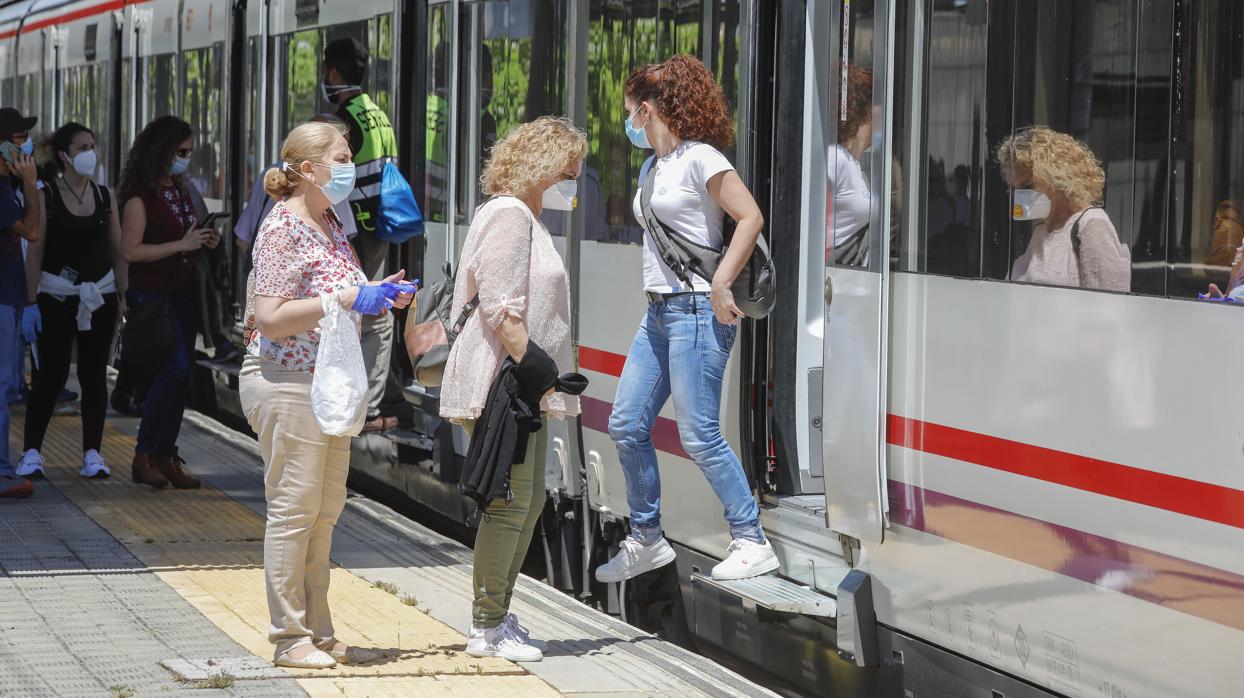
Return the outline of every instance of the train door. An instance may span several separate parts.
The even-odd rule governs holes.
[[[819,225],[819,211],[824,211],[825,238],[823,418],[822,430],[827,518],[830,530],[864,541],[881,543],[886,525],[885,477],[885,439],[891,179],[893,173],[888,82],[893,60],[892,33],[893,16],[889,3],[864,0],[809,4],[811,36],[828,37],[828,41],[812,42],[808,50],[810,83],[809,123],[821,127],[812,129],[809,153],[827,153],[825,160],[813,155],[812,164],[824,164],[825,173],[813,172],[810,182],[826,182],[823,207],[817,195],[809,198],[809,224]]]

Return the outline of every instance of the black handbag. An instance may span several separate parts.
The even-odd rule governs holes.
[[[173,348],[175,331],[170,295],[162,292],[149,292],[146,296],[142,305],[128,306],[121,344],[122,361],[134,366],[152,364],[165,358]]]
[[[415,318],[407,324],[404,339],[416,380],[426,387],[439,387],[442,383],[445,366],[453,343],[480,302],[478,294],[465,305],[456,321],[451,326],[449,318],[452,308],[455,280],[450,263],[446,262],[443,267],[444,280],[418,292]]]
[[[661,258],[682,283],[693,289],[690,274],[694,274],[711,283],[724,254],[724,249],[716,249],[699,244],[669,227],[655,215],[651,207],[656,165],[653,157],[643,182],[640,202],[647,229]],[[762,233],[757,238],[756,244],[749,259],[731,286],[736,306],[748,317],[762,320],[771,312],[776,300],[776,278],[768,245]]]

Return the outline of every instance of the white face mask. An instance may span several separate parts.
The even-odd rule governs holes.
[[[543,208],[552,210],[569,211],[574,209],[577,202],[577,180],[563,180],[552,185],[543,192],[542,199]]]
[[[95,173],[97,165],[97,153],[93,150],[87,150],[80,153],[72,158],[71,163],[76,173],[84,177],[92,177]]]
[[[1046,195],[1031,189],[1016,189],[1013,194],[1013,201],[1012,218],[1017,221],[1038,220],[1043,220],[1048,217],[1051,207],[1051,201]]]

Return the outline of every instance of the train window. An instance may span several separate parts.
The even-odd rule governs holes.
[[[1212,283],[1225,293],[1242,284],[1244,269],[1238,251],[1244,238],[1244,75],[1244,5],[1227,1],[1117,0],[1028,2],[925,0],[924,25],[916,28],[910,6],[900,12],[898,27],[908,38],[899,44],[923,48],[922,60],[901,59],[895,99],[913,84],[922,97],[909,110],[919,118],[896,142],[896,150],[916,146],[904,159],[914,207],[904,221],[899,264],[906,271],[1088,287],[1174,297],[1195,297]],[[1011,187],[1043,193],[1030,172],[1014,178],[998,166],[998,147],[1017,135],[1021,151],[1035,137],[1042,151],[1056,152],[1058,187],[1079,202],[1054,201],[1053,232],[1040,222],[1015,219]],[[1071,234],[1063,208],[1076,212],[1091,203],[1099,243],[1095,265],[1114,268],[1107,278],[1091,278],[1079,254],[1068,250],[1062,273],[1037,273],[1031,265],[1061,233]],[[1027,129],[1035,125],[1050,129],[1038,136]]]
[[[63,90],[63,106],[61,122],[75,121],[93,130],[101,158],[99,171],[105,182],[108,165],[105,159],[109,151],[107,142],[108,134],[108,96],[111,82],[106,61],[67,68],[61,71]],[[48,124],[45,130],[49,132],[62,124]]]
[[[150,88],[145,92],[144,115],[144,122],[149,122],[157,117],[176,113],[177,62],[174,53],[143,58],[146,75],[144,82]]]
[[[283,97],[275,101],[281,110],[280,129],[275,136],[275,148],[295,126],[310,119],[322,108],[319,86],[321,75],[320,67],[322,56],[321,31],[316,28],[292,33],[285,38],[285,64]]]
[[[580,186],[585,213],[584,239],[602,242],[640,244],[643,231],[631,212],[639,169],[650,153],[631,146],[625,134],[624,123],[627,118],[623,104],[622,87],[630,72],[636,67],[663,60],[678,52],[702,55],[719,47],[735,45],[728,39],[722,44],[730,14],[713,11],[709,15],[723,18],[719,24],[706,31],[704,25],[705,9],[702,0],[691,0],[675,3],[618,3],[607,0],[590,0],[589,9],[586,118],[589,149]],[[733,53],[721,49],[722,62],[729,59],[731,64],[720,63],[714,66],[719,75],[736,75],[738,68],[737,44]],[[738,29],[736,21],[729,31]]]
[[[371,42],[369,50],[370,55],[368,91],[378,107],[387,114],[392,115],[391,87],[393,54],[392,45],[392,15],[384,14],[373,19],[371,23]]]
[[[210,46],[183,52],[182,57],[185,74],[183,102],[183,115],[196,133],[196,145],[192,157],[190,176],[206,199],[220,199],[224,197],[224,173],[220,139],[211,135],[224,133],[221,97],[223,86],[220,58],[223,54],[223,42]]]
[[[488,0],[482,3],[483,17],[480,46],[479,135],[479,163],[481,167],[496,140],[518,125],[544,115],[564,115],[565,100],[567,33],[559,31],[546,32],[538,42],[533,40],[534,27],[557,27],[565,24],[565,2],[534,2],[530,0]],[[549,213],[542,216],[552,235],[564,234],[565,215]]]
[[[260,38],[251,37],[247,40],[246,55],[246,86],[247,91],[245,108],[246,118],[246,127],[243,134],[246,139],[245,155],[242,172],[244,192],[249,192],[251,186],[269,164],[267,155],[261,151],[262,116],[264,112],[265,100],[260,91]]]
[[[425,132],[425,166],[426,178],[423,212],[427,220],[433,222],[446,222],[448,213],[449,121],[449,100],[451,96],[449,88],[448,25],[445,5],[428,8],[428,38],[426,115]]]

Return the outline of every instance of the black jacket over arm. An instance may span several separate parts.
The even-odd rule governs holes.
[[[529,435],[541,428],[540,401],[550,388],[576,396],[586,389],[588,382],[582,374],[572,373],[558,376],[556,363],[534,342],[529,341],[521,362],[515,363],[511,357],[506,357],[496,378],[492,384],[483,410],[474,428],[458,489],[477,503],[482,511],[492,499],[503,497],[509,502],[512,498],[509,482],[511,465],[522,462],[527,450]],[[540,468],[544,464],[532,464]]]

